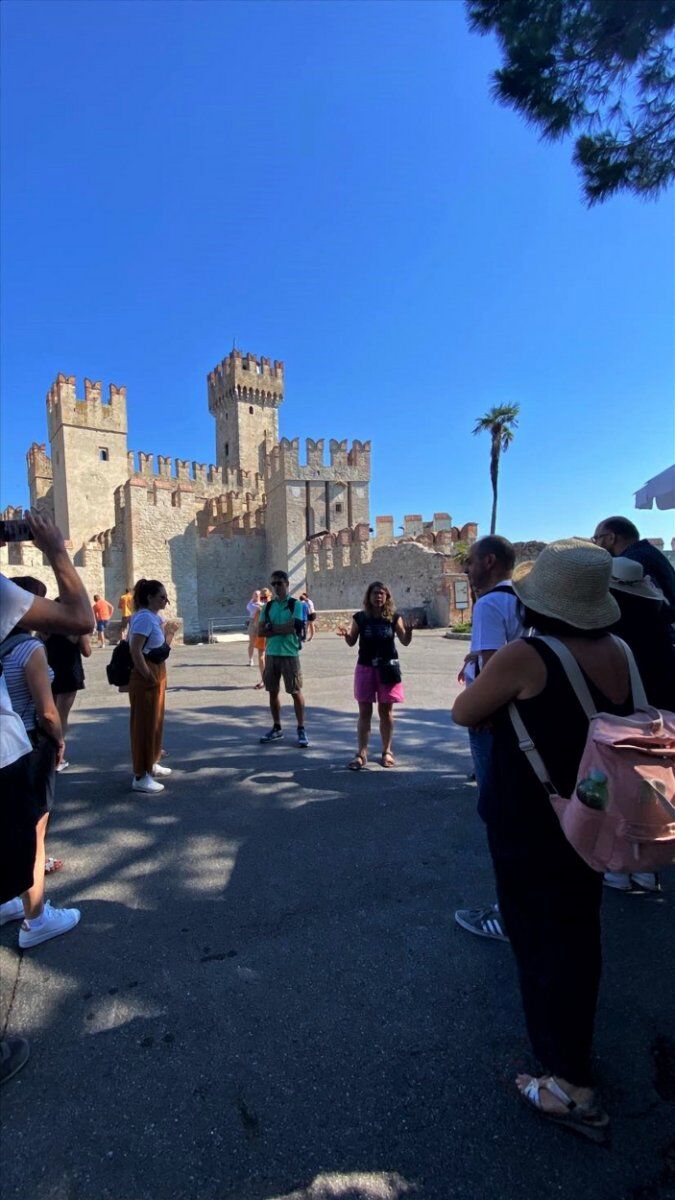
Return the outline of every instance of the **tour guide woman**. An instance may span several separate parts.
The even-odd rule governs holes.
[[[566,839],[546,792],[521,749],[507,712],[513,701],[559,795],[572,796],[588,731],[588,719],[554,650],[542,637],[554,637],[577,661],[597,710],[624,716],[634,710],[628,663],[621,643],[608,635],[619,616],[619,606],[608,591],[613,561],[607,552],[587,541],[572,539],[552,543],[541,552],[528,574],[513,580],[513,589],[524,606],[523,623],[541,635],[517,640],[496,651],[473,684],[455,702],[452,715],[456,723],[471,727],[491,721],[493,732],[492,756],[478,807],[486,823],[495,872],[500,910],[517,963],[526,1022],[533,1050],[545,1073],[541,1077],[523,1073],[515,1079],[521,1096],[538,1113],[597,1142],[606,1141],[609,1119],[593,1090],[591,1060],[593,1029],[601,970],[600,916],[602,874],[589,868]]]
[[[166,662],[177,626],[175,622],[164,622],[159,614],[169,601],[164,586],[160,581],[140,579],[134,587],[134,612],[130,621],[128,639],[133,665],[129,684],[130,706],[130,727],[133,770],[132,790],[153,793],[162,791],[164,786],[157,778],[169,776],[172,770],[160,764],[165,703],[166,677]]]
[[[412,641],[412,630],[395,611],[391,591],[379,581],[369,585],[364,598],[363,609],[353,615],[350,628],[338,627],[336,631],[352,647],[358,640],[359,650],[354,680],[354,694],[359,706],[357,753],[348,765],[350,770],[361,770],[366,764],[373,705],[377,700],[382,744],[381,764],[388,769],[396,763],[391,749],[393,734],[393,704],[404,701],[404,695],[395,637],[406,647]]]

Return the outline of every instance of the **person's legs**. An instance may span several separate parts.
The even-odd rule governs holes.
[[[602,876],[588,868],[570,847],[559,827],[557,836],[532,845],[529,851],[512,853],[489,831],[500,909],[517,961],[525,1018],[533,1050],[544,1071],[576,1087],[585,1089],[592,1088],[591,1053],[594,1023],[601,968],[600,915]]]
[[[60,693],[55,696],[55,701],[61,722],[64,738],[67,730],[69,715],[77,694],[76,692],[71,692],[67,693]]]
[[[292,694],[292,699],[294,707],[297,724],[299,728],[304,728],[305,718],[305,704],[303,695],[301,691],[297,691]]]
[[[36,852],[35,856],[32,886],[21,895],[24,909],[24,918],[29,919],[37,919],[43,911],[44,906],[45,850],[45,842],[46,830],[50,814],[46,812],[38,821],[36,825]]]
[[[391,755],[391,750],[393,738],[394,721],[393,714],[393,704],[378,702],[379,723],[382,745],[382,756]]]
[[[367,754],[370,733],[371,727],[373,706],[372,702],[368,702],[358,701],[359,714],[357,724],[358,755],[365,758]]]
[[[149,686],[133,669],[129,685],[130,707],[130,729],[133,770],[136,779],[151,773],[160,753],[155,758],[155,734],[158,717],[157,708],[159,693],[157,686]],[[161,741],[158,750],[161,751]]]
[[[486,779],[492,753],[493,736],[490,730],[480,730],[468,729],[469,741],[479,793]]]
[[[158,763],[161,757],[165,708],[166,678],[166,668],[163,663],[152,667],[153,671],[158,677],[158,685],[155,704],[154,717],[154,725],[152,733],[152,746],[153,767]]]
[[[278,689],[276,692],[269,691],[269,702],[272,719],[274,725],[280,727],[281,723],[281,717],[280,694]]]

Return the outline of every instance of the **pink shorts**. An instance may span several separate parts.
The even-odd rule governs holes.
[[[404,691],[402,682],[391,685],[383,684],[380,679],[378,669],[374,667],[357,664],[355,671],[354,684],[354,698],[361,703],[399,703],[404,701]]]

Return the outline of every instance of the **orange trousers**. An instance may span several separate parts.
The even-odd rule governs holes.
[[[144,680],[134,666],[132,670],[129,685],[130,707],[130,733],[132,758],[134,775],[138,777],[151,772],[155,764],[159,761],[162,745],[166,683],[166,663],[156,664],[148,661],[147,665],[153,676],[152,684]]]

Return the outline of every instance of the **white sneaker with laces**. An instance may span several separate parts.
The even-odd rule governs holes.
[[[158,793],[164,790],[164,785],[156,781],[150,774],[147,773],[140,778],[132,777],[132,790],[147,793]]]
[[[0,905],[0,926],[15,920],[22,920],[24,913],[23,904],[20,897],[16,897]]]
[[[172,774],[172,769],[168,767],[162,766],[159,762],[154,765],[152,773],[153,777],[163,777],[168,776]]]
[[[25,921],[19,932],[19,948],[24,949],[29,948],[67,932],[76,926],[81,916],[80,910],[53,908],[50,902],[46,900],[41,921],[37,927],[28,925]]]

